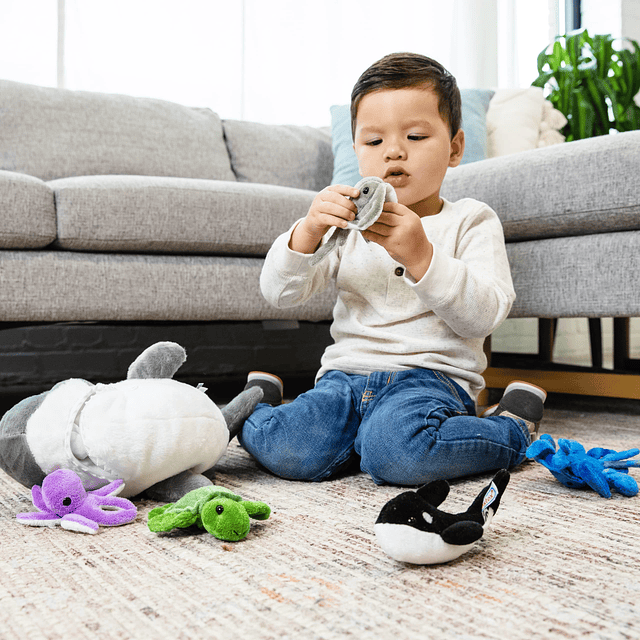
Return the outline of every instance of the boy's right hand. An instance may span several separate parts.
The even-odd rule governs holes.
[[[322,190],[314,199],[306,216],[295,228],[290,239],[289,246],[292,250],[302,253],[310,254],[315,252],[319,245],[322,238],[332,226],[346,229],[348,221],[353,221],[357,212],[357,208],[353,201],[348,198],[357,198],[360,192],[353,187],[342,185],[332,185]]]

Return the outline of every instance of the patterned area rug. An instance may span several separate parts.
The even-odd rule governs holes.
[[[530,461],[515,469],[498,512],[484,538],[458,560],[440,566],[415,566],[399,563],[386,556],[377,543],[372,527],[382,505],[401,491],[395,487],[377,487],[362,473],[319,484],[287,482],[264,472],[234,441],[217,469],[215,481],[250,500],[264,500],[273,508],[270,520],[252,523],[250,535],[240,543],[224,543],[205,533],[189,530],[162,535],[149,532],[145,517],[157,503],[141,500],[135,523],[89,535],[55,529],[28,527],[16,523],[15,513],[32,510],[29,492],[0,471],[0,638],[58,639],[115,638],[288,638],[297,639],[370,638],[497,638],[530,640],[538,638],[639,638],[640,626],[640,497],[602,499],[595,492],[566,489],[542,466]],[[548,409],[542,429],[556,437],[574,438],[587,446],[605,446],[619,450],[640,446],[640,415],[558,409]],[[453,482],[446,510],[462,511],[488,481],[489,475]]]

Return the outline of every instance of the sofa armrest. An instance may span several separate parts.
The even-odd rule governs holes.
[[[467,197],[475,198],[490,205],[501,218],[507,242],[515,241],[640,229],[640,183],[637,179],[637,172],[640,165],[640,130],[560,144],[472,163],[449,170],[441,190],[442,196],[453,201]]]

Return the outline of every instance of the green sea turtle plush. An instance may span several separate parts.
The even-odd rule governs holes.
[[[222,487],[213,485],[192,490],[175,503],[168,504],[152,509],[148,516],[148,528],[154,532],[165,532],[177,528],[185,528],[193,525],[205,529],[216,538],[227,541],[239,541],[246,537],[250,529],[250,518],[265,520],[269,517],[271,512],[269,506],[262,502],[245,501],[239,496]]]

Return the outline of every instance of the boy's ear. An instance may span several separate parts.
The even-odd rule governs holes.
[[[452,139],[450,144],[451,150],[449,163],[448,167],[455,167],[459,165],[463,157],[465,146],[464,130],[459,129]]]

